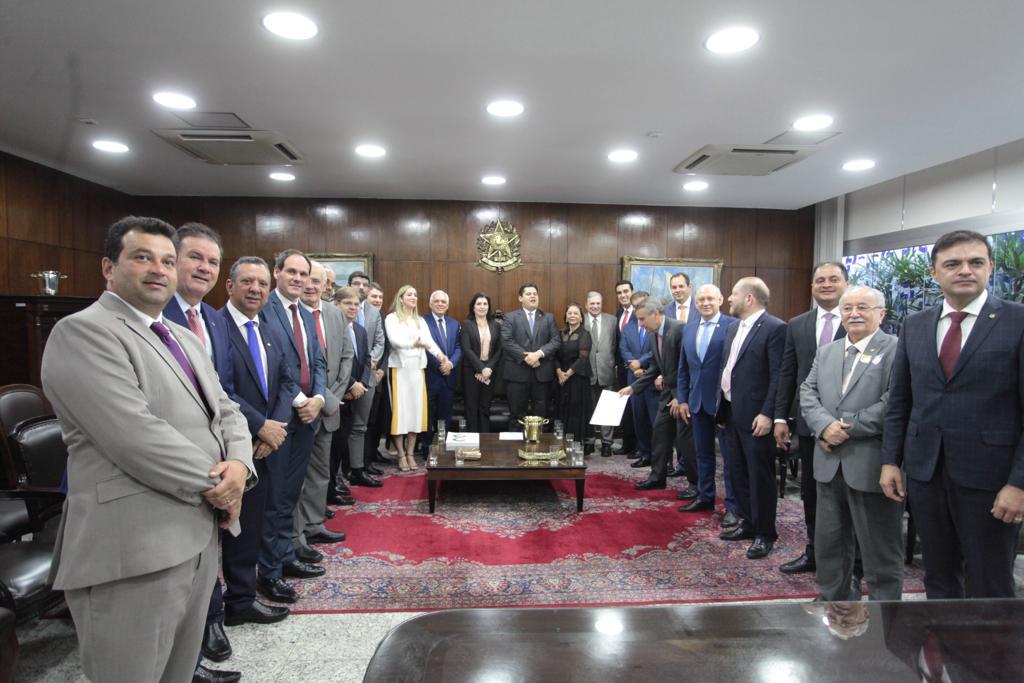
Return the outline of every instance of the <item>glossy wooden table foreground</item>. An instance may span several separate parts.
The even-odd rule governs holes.
[[[783,683],[854,681],[861,683],[897,681],[920,682],[927,666],[939,673],[934,681],[1024,681],[1024,602],[1016,600],[867,603],[798,603],[600,608],[448,610],[413,618],[392,631],[379,645],[364,677],[365,683],[432,682],[598,682],[709,681]]]
[[[518,457],[518,450],[528,446],[541,452],[549,451],[550,447],[559,444],[565,449],[568,445],[562,440],[556,440],[552,434],[542,434],[539,443],[527,444],[523,441],[502,441],[495,433],[481,433],[479,443],[481,460],[465,460],[462,466],[456,466],[454,451],[444,451],[439,454],[437,465],[427,465],[427,477],[429,512],[434,513],[436,503],[438,482],[446,480],[460,481],[501,480],[549,480],[566,479],[575,480],[577,503],[577,511],[582,511],[586,468],[585,464],[580,466],[570,466],[571,456],[567,453],[560,461],[560,466],[552,467],[547,460],[529,462]]]

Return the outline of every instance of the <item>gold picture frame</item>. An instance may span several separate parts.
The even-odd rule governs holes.
[[[352,272],[359,271],[365,272],[371,281],[374,279],[373,268],[373,261],[374,257],[372,253],[351,254],[341,253],[322,253],[320,254],[306,254],[309,258],[334,271],[337,286],[344,286],[347,282],[349,276]]]
[[[647,291],[653,297],[661,299],[666,304],[672,301],[669,280],[673,274],[680,272],[687,273],[694,293],[699,286],[706,284],[720,285],[721,273],[725,259],[674,258],[660,258],[629,256],[623,256],[622,261],[622,278],[631,281],[635,291]]]

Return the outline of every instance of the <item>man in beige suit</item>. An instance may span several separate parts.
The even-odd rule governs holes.
[[[55,588],[63,589],[77,629],[83,671],[92,681],[115,682],[157,681],[178,683],[192,679],[217,566],[217,524],[230,529],[237,522],[243,491],[252,474],[252,447],[245,419],[225,394],[203,345],[186,329],[163,319],[162,310],[176,289],[174,229],[159,219],[127,217],[110,226],[101,263],[108,290],[90,307],[57,323],[48,340],[42,364],[42,383],[60,421],[68,452],[68,492],[54,557]]]

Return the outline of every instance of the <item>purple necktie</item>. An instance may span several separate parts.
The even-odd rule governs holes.
[[[836,316],[832,313],[825,313],[825,320],[818,343],[819,348],[833,341],[834,333],[834,329],[832,320]]]
[[[168,328],[157,320],[149,326],[160,338],[175,359],[179,364],[199,395],[209,412],[209,405],[202,389],[199,384],[192,367],[180,346],[171,334]]]

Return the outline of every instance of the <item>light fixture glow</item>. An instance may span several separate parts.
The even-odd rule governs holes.
[[[269,31],[283,38],[294,40],[308,40],[318,35],[318,27],[309,17],[293,12],[273,12],[263,17],[262,24]]]
[[[166,91],[162,91],[153,94],[152,99],[157,103],[168,108],[178,110],[190,110],[196,108],[196,101],[189,96],[181,93]]]
[[[502,185],[506,183],[506,178],[502,176],[494,175],[490,175],[482,178],[481,181],[483,184],[490,185]]]
[[[697,180],[688,182],[683,185],[683,190],[691,192],[697,192],[706,190],[710,185],[705,181]]]
[[[863,171],[871,169],[875,166],[875,161],[868,159],[858,159],[845,162],[842,167],[845,171]]]
[[[97,140],[92,143],[92,145],[95,149],[109,153],[120,154],[126,153],[129,151],[129,147],[121,142],[110,140]]]
[[[709,51],[720,54],[730,54],[740,52],[751,48],[759,41],[760,37],[757,31],[749,27],[731,27],[712,34],[703,44]]]
[[[373,144],[361,144],[356,147],[355,151],[358,155],[369,158],[378,158],[386,155],[386,149],[381,146]]]
[[[269,173],[269,177],[275,181],[286,182],[294,181],[295,177],[292,173],[278,172]]]
[[[830,116],[825,114],[816,114],[802,117],[795,121],[793,125],[793,129],[799,131],[817,131],[825,129],[832,125],[834,119]]]
[[[494,116],[505,118],[518,116],[524,112],[524,105],[517,101],[511,100],[500,100],[494,101],[487,105],[487,112]]]
[[[598,632],[607,635],[617,635],[622,633],[624,629],[624,625],[620,619],[614,616],[602,616],[595,622],[594,627]]]
[[[618,163],[626,163],[634,161],[638,158],[638,154],[635,150],[629,149],[618,149],[610,152],[607,157],[610,161]]]

